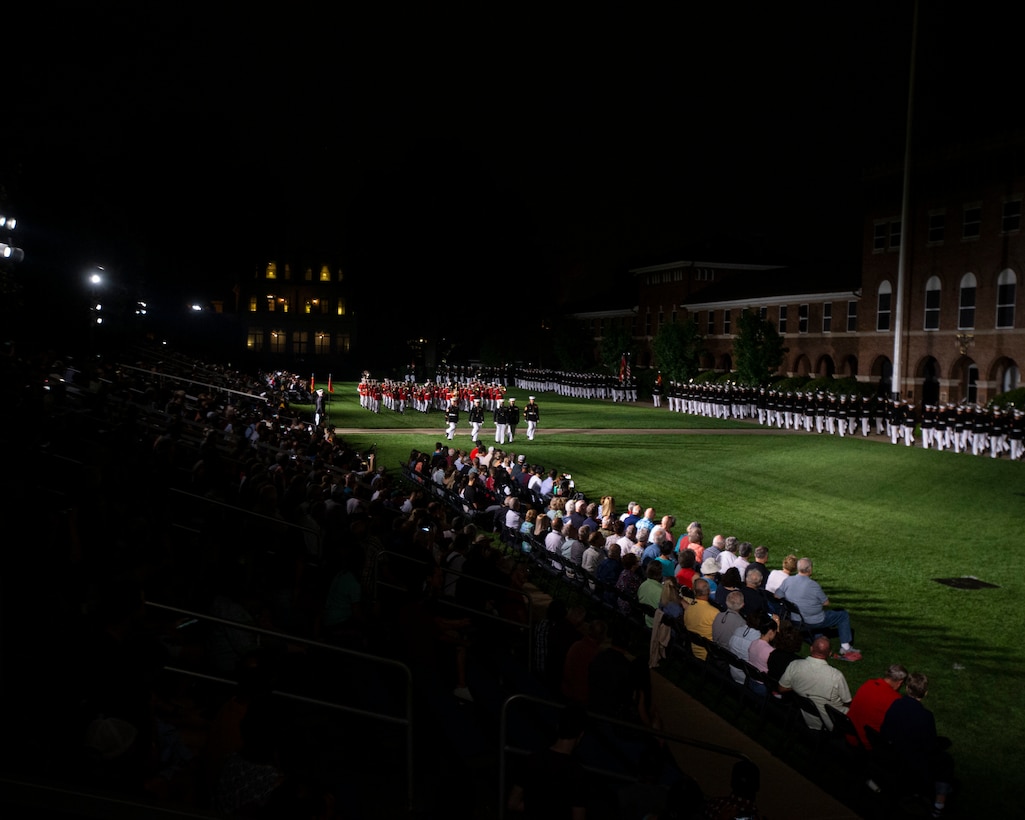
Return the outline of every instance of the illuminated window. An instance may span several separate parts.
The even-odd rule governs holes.
[[[346,307],[345,298],[339,297],[337,301],[337,315],[341,316],[346,314]]]
[[[311,282],[313,278],[312,268],[307,268],[304,273],[304,281]]]
[[[269,348],[271,353],[284,353],[286,344],[286,333],[282,330],[275,330],[270,332],[270,343]]]
[[[249,328],[247,335],[247,350],[254,352],[261,352],[263,348],[264,335],[262,329],[256,328]]]
[[[267,302],[267,308],[268,312],[274,312],[276,309],[277,298],[272,294],[268,294],[266,298]]]
[[[288,313],[290,309],[290,299],[283,297],[279,297],[278,301],[281,306],[282,313]]]
[[[268,264],[266,270],[265,278],[269,280],[277,279],[277,268],[276,263],[272,262]]]
[[[312,310],[312,300],[307,299],[304,303],[304,314],[311,314]]]
[[[996,327],[1001,328],[1013,328],[1015,319],[1016,283],[1016,274],[1007,268],[998,275],[997,290],[997,320]]]
[[[256,312],[258,308],[258,297],[254,294],[249,297],[249,312]]]
[[[975,325],[976,291],[976,279],[973,273],[967,273],[961,278],[958,321],[958,329],[973,329]]]
[[[317,331],[315,335],[315,348],[314,352],[321,355],[330,353],[331,341],[331,337],[329,333],[322,331]]]
[[[931,331],[938,330],[940,325],[940,312],[941,282],[938,276],[931,276],[926,284],[925,303],[924,330]]]
[[[891,311],[892,288],[889,282],[884,280],[879,286],[877,308],[877,331],[890,331]]]
[[[319,276],[319,281],[324,282],[331,282],[331,276],[329,268],[325,265],[320,269]]]

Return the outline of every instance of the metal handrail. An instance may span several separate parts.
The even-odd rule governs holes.
[[[531,695],[521,693],[512,695],[503,702],[501,709],[499,732],[499,820],[505,818],[507,798],[506,757],[507,752],[523,755],[530,754],[536,750],[509,746],[507,738],[507,730],[510,708],[515,701],[528,701],[536,704],[561,710],[567,708],[566,704]],[[686,737],[587,711],[588,720],[621,728],[646,736],[677,743],[739,759],[750,760],[747,755],[736,749],[720,746],[695,738]],[[621,772],[611,771],[585,766],[587,771],[609,777],[631,780]]]
[[[180,495],[202,504],[224,508],[234,513],[257,520],[262,519],[279,527],[297,531],[304,536],[308,534],[314,536],[317,546],[317,559],[323,555],[323,533],[315,529],[260,513],[217,499],[199,495],[174,487],[169,487],[169,491],[174,494]]]
[[[503,623],[526,631],[527,641],[527,655],[528,671],[533,671],[533,642],[534,632],[532,599],[528,593],[515,590],[509,587],[494,583],[460,571],[439,567],[443,573],[448,573],[471,580],[473,583],[492,587],[506,594],[515,593],[524,599],[528,619],[526,624],[484,611],[468,607],[443,597],[440,602],[451,608],[471,613],[499,623]],[[379,585],[394,589],[405,591],[405,588],[381,579],[378,573],[382,557],[390,556],[411,562],[416,562],[415,558],[404,554],[382,549],[376,556],[373,574],[373,605],[378,605],[377,589]]]
[[[413,711],[413,684],[411,669],[400,661],[271,630],[151,601],[145,601],[147,607],[258,634],[329,651],[394,668],[405,677],[405,717],[398,717],[342,704],[334,704],[291,693],[275,691],[273,694],[362,716],[381,722],[406,726],[407,808],[412,811],[414,805],[413,748],[412,719]],[[228,680],[165,665],[165,670],[177,673],[185,673],[210,680],[235,683]]]

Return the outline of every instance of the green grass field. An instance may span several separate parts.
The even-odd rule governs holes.
[[[528,461],[568,472],[589,499],[612,494],[621,510],[630,499],[677,517],[679,534],[689,520],[701,520],[706,534],[722,533],[770,547],[770,566],[777,567],[788,552],[814,559],[816,576],[834,605],[849,609],[863,661],[840,666],[852,690],[896,661],[930,676],[930,693],[925,703],[934,712],[940,733],[952,737],[960,791],[957,801],[965,816],[1000,816],[1016,808],[1018,788],[1025,783],[1025,685],[1025,655],[1017,637],[1025,622],[1025,463],[891,445],[889,441],[788,432],[766,433],[756,424],[691,417],[642,403],[631,405],[570,400],[551,394],[537,394],[542,413],[537,440],[528,443],[523,432],[508,450],[525,453]],[[371,413],[359,407],[354,384],[338,384],[329,410],[331,423],[345,431],[342,437],[362,448],[377,444],[378,463],[396,471],[413,449],[428,449],[444,437],[441,413]],[[972,576],[995,587],[972,590],[951,588],[934,579]],[[461,421],[454,446],[470,449],[469,426]],[[483,431],[486,442],[494,439],[490,422]]]

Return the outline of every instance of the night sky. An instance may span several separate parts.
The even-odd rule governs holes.
[[[428,296],[432,309],[452,310],[477,293],[493,305],[595,294],[623,279],[628,267],[679,258],[690,250],[753,247],[762,262],[857,257],[861,227],[857,182],[865,163],[902,157],[913,3],[870,0],[860,3],[724,4],[606,3],[372,5],[362,11],[246,6],[237,14],[203,5],[123,3],[33,4],[30,10],[7,11],[6,95],[0,180],[22,224],[21,241],[32,276],[73,285],[87,267],[100,263],[142,287],[215,297],[268,258],[337,260],[363,282],[393,275],[413,276],[410,293]],[[998,18],[966,21],[943,1],[922,4],[917,91],[921,134],[959,137],[1020,107],[1003,92],[1016,76],[1010,27]]]

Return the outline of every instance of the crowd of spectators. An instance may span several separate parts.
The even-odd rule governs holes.
[[[323,424],[289,411],[292,397],[302,398],[306,380],[281,372],[249,378],[226,368],[181,361],[150,361],[78,372],[55,368],[66,388],[48,399],[55,413],[81,400],[93,420],[104,419],[104,465],[97,495],[72,498],[61,612],[73,621],[68,651],[83,673],[58,698],[64,720],[49,739],[64,773],[147,799],[172,800],[234,816],[300,816],[296,811],[322,810],[350,795],[346,766],[315,765],[321,747],[296,734],[295,713],[270,694],[285,685],[312,688],[307,694],[368,698],[358,681],[314,653],[309,642],[400,660],[412,669],[418,702],[474,703],[474,686],[467,666],[496,652],[521,651],[523,630],[531,630],[533,656],[520,656],[552,698],[656,730],[661,724],[650,693],[651,641],[681,623],[738,652],[742,640],[749,660],[768,675],[770,697],[801,685],[788,670],[800,657],[801,637],[782,605],[795,578],[810,577],[812,567],[789,555],[780,569],[768,570],[768,549],[718,534],[706,542],[697,521],[677,532],[677,519],[632,501],[621,512],[610,495],[588,502],[567,473],[526,464],[524,457],[491,446],[466,453],[438,442],[431,451],[412,451],[402,476],[395,476]],[[569,606],[557,596],[535,624],[526,584],[537,568],[583,601]],[[238,681],[233,690],[204,689],[198,705],[164,669],[170,661],[199,673]],[[805,628],[840,629],[838,654],[856,655],[840,624],[815,620],[815,595],[798,601]],[[692,780],[670,767],[659,785],[665,794],[685,783],[696,806],[704,801]],[[155,617],[147,602],[158,601],[215,618]],[[730,615],[734,630],[714,636],[717,619]],[[689,643],[686,651],[706,660],[707,648]],[[117,502],[92,506],[88,503],[105,496]]]

